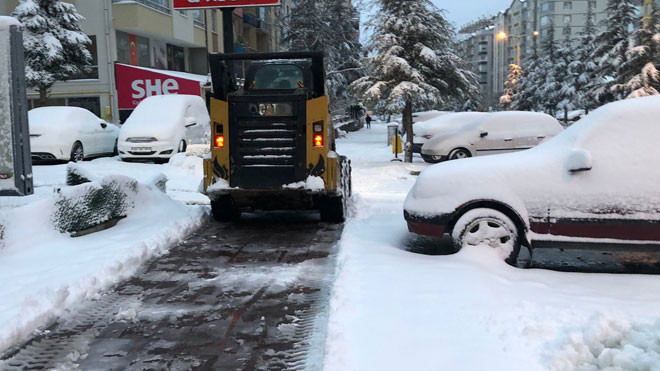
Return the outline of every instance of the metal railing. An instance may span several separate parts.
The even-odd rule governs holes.
[[[168,0],[168,5],[164,5],[159,2],[155,0],[129,0],[131,1],[123,0],[112,0],[112,3],[127,3],[136,2],[148,7],[167,14],[171,14],[171,8]]]

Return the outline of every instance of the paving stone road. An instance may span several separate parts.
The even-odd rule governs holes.
[[[275,213],[257,217],[246,216],[238,223],[231,225],[209,222],[202,229],[165,255],[150,261],[141,272],[95,300],[87,302],[46,330],[3,358],[6,370],[50,369],[71,370],[288,370],[321,368],[330,289],[334,278],[337,243],[342,233],[342,226],[320,223],[316,216]]]

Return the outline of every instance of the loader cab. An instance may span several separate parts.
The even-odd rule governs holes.
[[[328,97],[325,93],[325,78],[322,53],[284,52],[280,53],[228,54],[210,54],[210,62],[214,91],[209,103],[214,141],[210,157],[205,162],[205,190],[211,199],[215,219],[229,219],[241,211],[264,210],[319,209],[326,219],[343,220],[343,204],[351,192],[344,189],[351,183],[341,173],[350,173],[350,164],[334,152],[334,129],[330,121]],[[245,81],[239,88],[230,70],[240,61],[246,64]]]

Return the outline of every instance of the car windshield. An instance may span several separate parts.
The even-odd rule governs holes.
[[[279,64],[277,65],[267,65],[262,67],[256,72],[251,89],[254,90],[270,90],[293,89],[304,86],[304,82],[303,71],[297,66],[289,64]]]

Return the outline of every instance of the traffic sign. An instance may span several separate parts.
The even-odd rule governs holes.
[[[173,0],[173,8],[181,10],[186,9],[196,9],[215,8],[238,7],[263,6],[276,6],[281,4],[281,0]]]

